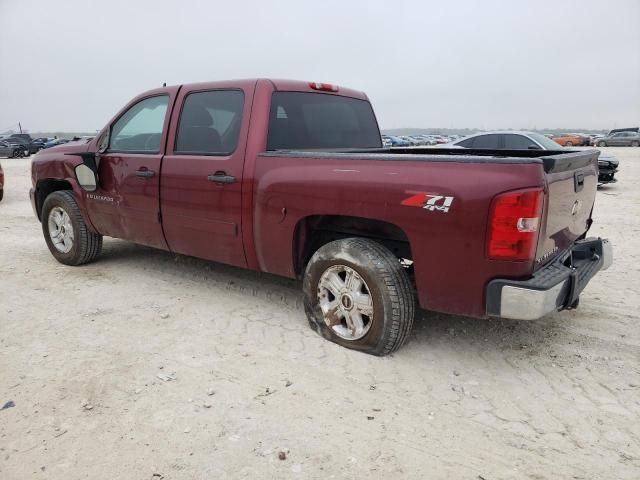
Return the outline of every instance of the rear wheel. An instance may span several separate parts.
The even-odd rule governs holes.
[[[93,261],[100,253],[102,246],[102,236],[91,232],[83,220],[78,206],[71,191],[56,191],[48,196],[44,203],[41,216],[43,233],[48,247],[54,257],[63,264],[76,266]]]
[[[569,147],[574,145],[573,144],[571,141],[567,141],[565,144],[565,146]]]
[[[383,246],[372,240],[360,238],[348,238],[326,244],[313,255],[307,266],[303,285],[305,310],[311,327],[325,338],[345,347],[381,356],[394,352],[406,342],[411,330],[415,314],[415,299],[412,285],[406,271],[395,256]]]
[[[640,146],[640,142],[636,141],[632,141],[631,144],[632,147],[636,147]]]

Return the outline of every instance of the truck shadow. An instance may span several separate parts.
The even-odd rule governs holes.
[[[115,239],[105,239],[103,254],[97,260],[101,268],[112,268],[116,271],[122,266],[153,272],[165,280],[193,281],[208,288],[222,288],[226,290],[263,299],[295,313],[294,318],[299,318],[298,327],[306,329],[308,325],[303,309],[301,281],[286,278],[266,273],[256,272],[183,255],[176,254]],[[470,351],[479,350],[504,350],[521,351],[528,355],[536,355],[540,352],[551,349],[555,343],[567,343],[567,332],[553,315],[537,321],[518,321],[499,319],[481,319],[437,313],[420,310],[417,315],[410,341],[396,355],[401,356],[414,350],[427,350],[436,346]]]

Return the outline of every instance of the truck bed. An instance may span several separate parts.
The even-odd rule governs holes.
[[[536,163],[543,164],[545,173],[559,172],[584,167],[597,160],[600,151],[594,149],[588,150],[508,150],[445,148],[400,148],[324,150],[282,150],[263,152],[262,156],[290,156],[300,158],[338,158],[346,160],[424,161],[437,162],[501,163],[518,164],[529,164]]]

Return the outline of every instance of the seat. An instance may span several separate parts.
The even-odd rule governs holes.
[[[201,105],[193,104],[186,107],[181,116],[176,148],[176,152],[203,153],[218,153],[222,151],[222,144],[220,135],[213,125],[214,121],[207,109]]]

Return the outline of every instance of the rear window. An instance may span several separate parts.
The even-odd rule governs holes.
[[[382,147],[379,129],[371,106],[368,101],[328,94],[296,92],[274,92],[272,99],[267,146],[267,150],[294,149],[331,149],[354,148],[378,148]]]

